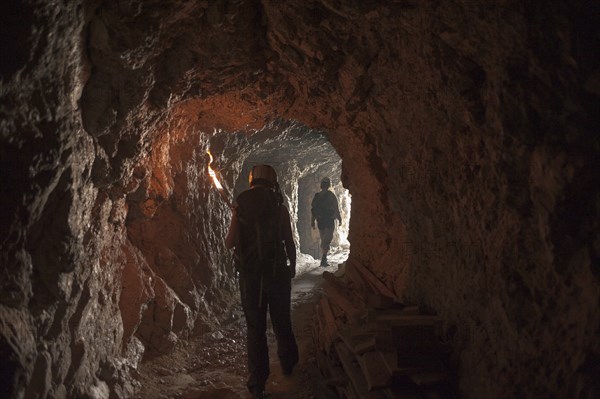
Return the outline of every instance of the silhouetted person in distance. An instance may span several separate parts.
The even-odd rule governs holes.
[[[316,219],[320,235],[322,256],[320,265],[324,267],[328,267],[327,259],[327,255],[329,251],[334,231],[336,218],[341,225],[341,216],[339,210],[337,198],[333,192],[329,191],[331,184],[330,179],[326,177],[321,180],[320,186],[322,191],[316,193],[311,204],[311,225],[314,229]]]
[[[254,398],[262,398],[269,373],[269,362],[266,332],[267,308],[277,338],[278,354],[283,373],[290,376],[299,359],[297,344],[292,330],[290,309],[291,305],[291,279],[295,277],[296,253],[289,213],[284,205],[274,169],[267,165],[256,165],[249,174],[250,189],[239,194],[232,208],[233,214],[225,242],[228,249],[235,247],[236,267],[238,271],[242,305],[247,325],[248,388]]]

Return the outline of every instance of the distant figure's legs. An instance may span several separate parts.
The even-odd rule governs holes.
[[[321,266],[328,266],[327,259],[327,254],[328,254],[333,237],[333,226],[328,228],[319,229],[321,241],[322,258],[321,259]]]

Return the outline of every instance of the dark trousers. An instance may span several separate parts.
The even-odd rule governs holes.
[[[290,370],[298,361],[298,349],[292,329],[290,312],[291,300],[291,280],[287,271],[267,281],[263,278],[261,290],[261,278],[251,277],[240,278],[241,299],[247,325],[247,349],[249,377],[247,383],[249,390],[264,390],[265,384],[269,374],[269,362],[266,329],[267,308],[269,311],[270,317],[277,340],[277,352],[282,368]]]

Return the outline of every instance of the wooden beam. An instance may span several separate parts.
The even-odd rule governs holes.
[[[395,294],[368,269],[356,261],[353,261],[352,263],[356,270],[360,272],[367,282],[373,287],[375,292],[379,293],[382,295],[392,298],[394,300],[398,300]]]
[[[394,306],[395,302],[396,303],[394,299],[390,297],[376,293],[369,293],[366,298],[366,307],[374,309],[388,309]]]
[[[361,312],[354,304],[349,296],[341,286],[332,280],[326,280],[323,286],[324,291],[331,301],[341,308],[345,312],[348,319],[350,320],[354,320],[358,318]]]
[[[337,327],[334,314],[330,306],[329,301],[327,297],[323,296],[320,301],[320,307],[322,311],[326,324],[332,337],[337,333]]]
[[[367,382],[367,388],[370,392],[375,389],[387,387],[391,381],[391,374],[383,364],[384,360],[380,352],[376,351],[369,351],[371,352],[366,352],[357,357],[359,363]]]
[[[349,378],[352,386],[360,398],[375,399],[386,399],[386,395],[382,390],[368,391],[368,385],[364,375],[363,375],[362,371],[355,358],[345,344],[339,342],[335,344],[335,348],[343,368]]]
[[[376,340],[374,332],[365,331],[358,327],[348,326],[338,332],[338,334],[341,339],[352,352],[353,354],[358,355],[371,350],[375,349]]]
[[[331,337],[332,337],[331,333],[328,329],[326,321],[323,315],[323,311],[321,306],[317,303],[316,308],[316,314],[315,316],[317,320],[317,335],[316,339],[319,346],[322,350],[326,352],[328,351],[327,344],[329,342],[331,342]]]
[[[354,291],[361,299],[363,303],[367,304],[370,295],[375,295],[375,293],[370,285],[366,282],[364,278],[356,269],[352,263],[346,263],[346,275],[347,279],[352,286]]]

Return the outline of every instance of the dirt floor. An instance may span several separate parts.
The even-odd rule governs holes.
[[[227,399],[250,398],[245,384],[246,378],[245,324],[241,306],[237,305],[229,319],[222,325],[220,330],[180,343],[172,353],[154,358],[143,362],[138,369],[140,382],[142,387],[136,398],[142,399],[167,398],[196,399]],[[337,270],[336,264],[331,261],[332,265],[326,268],[318,267],[317,263],[299,265],[300,274],[293,280],[292,293],[292,314],[293,326],[300,352],[300,360],[291,377],[283,375],[277,358],[275,337],[269,320],[267,331],[269,346],[271,372],[266,389],[269,398],[311,399],[337,398],[334,392],[327,387],[319,372],[314,355],[314,348],[311,330],[315,305],[321,294],[322,274],[324,270],[333,271]]]

